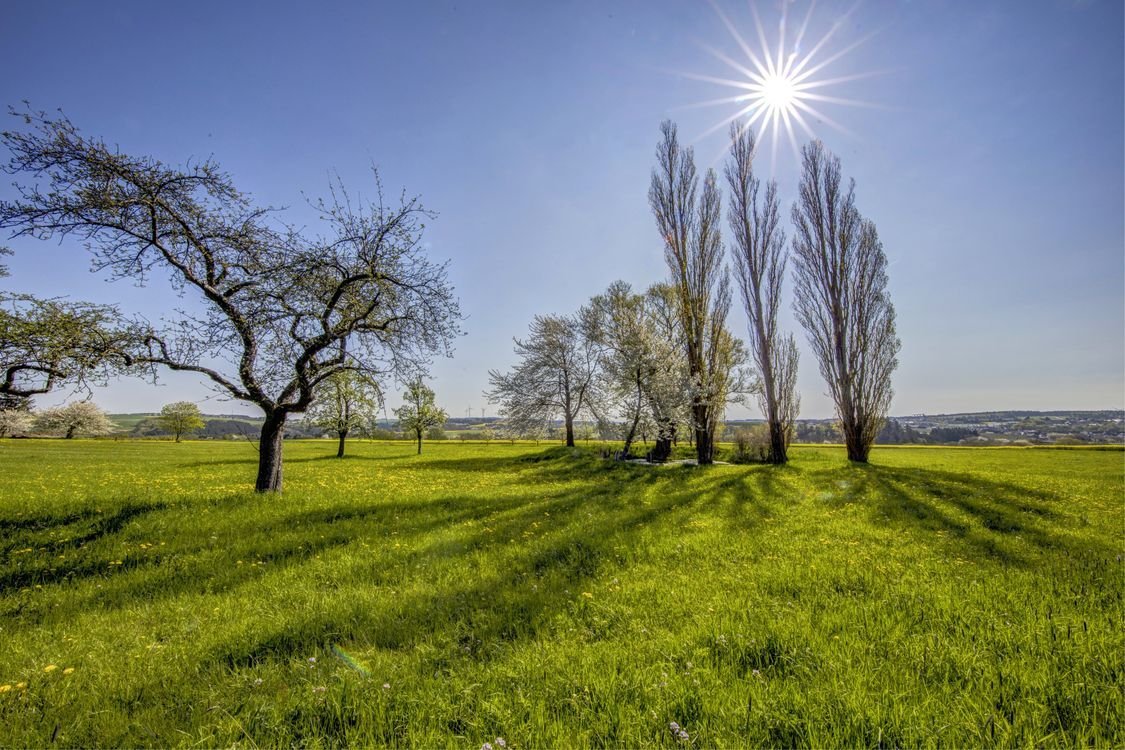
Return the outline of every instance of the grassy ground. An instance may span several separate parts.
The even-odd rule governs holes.
[[[649,468],[611,464],[579,452],[531,446],[430,444],[420,458],[409,443],[356,443],[351,458],[336,461],[329,441],[287,444],[286,491],[280,498],[249,494],[257,456],[251,443],[0,441],[0,746],[480,746],[501,736],[510,748],[573,746],[1122,746],[1125,742],[1123,590],[1123,456],[1121,451],[908,448],[875,450],[871,467],[849,467],[840,448],[797,448],[790,467]]]

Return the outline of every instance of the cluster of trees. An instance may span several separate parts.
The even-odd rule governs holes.
[[[275,211],[256,206],[211,159],[175,168],[149,156],[133,156],[81,133],[67,118],[30,110],[14,112],[25,127],[0,134],[10,157],[1,169],[16,178],[16,198],[0,202],[0,228],[37,239],[79,237],[92,252],[94,268],[114,278],[142,283],[156,271],[166,275],[175,289],[196,302],[160,325],[138,318],[113,328],[97,315],[75,321],[77,345],[64,341],[63,356],[36,336],[47,313],[9,299],[5,304],[16,324],[0,319],[0,326],[29,325],[35,330],[1,335],[4,393],[18,396],[48,390],[68,380],[82,380],[108,366],[149,370],[159,367],[200,374],[228,396],[257,405],[263,411],[256,490],[279,491],[282,486],[282,440],[288,416],[310,409],[320,386],[338,373],[353,372],[376,378],[418,372],[435,354],[448,354],[462,318],[443,264],[432,263],[423,252],[422,235],[429,213],[415,197],[386,203],[376,172],[377,198],[369,206],[355,203],[341,185],[334,185],[327,200],[313,202],[326,233],[314,236],[276,220]],[[104,339],[112,343],[87,356],[85,346]]]
[[[623,424],[624,455],[628,456],[638,433],[656,436],[652,459],[666,459],[677,436],[686,430],[701,465],[713,462],[715,440],[727,405],[753,392],[765,417],[769,435],[768,462],[785,463],[800,403],[796,391],[798,349],[793,335],[780,332],[778,318],[789,252],[781,222],[776,182],[763,185],[752,169],[757,146],[751,129],[737,122],[730,130],[731,147],[725,173],[728,192],[727,222],[732,238],[733,271],[748,320],[748,346],[731,333],[726,322],[732,300],[731,270],[724,261],[726,250],[721,236],[722,200],[715,171],[709,169],[700,182],[691,148],[680,145],[675,124],[665,121],[648,197],[663,244],[669,278],[640,294],[618,281],[572,315],[535,316],[526,339],[515,339],[516,366],[509,372],[491,371],[487,398],[499,404],[507,429],[523,436],[540,436],[553,419],[563,420],[567,445],[574,445],[574,424],[579,418]],[[855,206],[854,182],[844,186],[839,160],[816,141],[804,147],[798,198],[792,208],[795,309],[834,401],[850,460],[864,462],[885,418],[892,393],[890,381],[899,348],[893,307],[887,294],[887,260],[873,223],[863,218]]]

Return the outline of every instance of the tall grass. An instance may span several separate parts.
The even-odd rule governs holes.
[[[287,444],[286,492],[276,497],[248,493],[257,459],[251,444],[82,441],[2,441],[0,450],[0,746],[479,746],[503,738],[507,747],[610,746],[1118,746],[1124,745],[1122,452],[877,448],[870,467],[849,466],[840,448],[796,448],[790,466],[642,467],[603,461],[586,451],[495,443],[487,446],[429,443],[420,457],[408,443],[353,443],[341,461],[326,441]]]

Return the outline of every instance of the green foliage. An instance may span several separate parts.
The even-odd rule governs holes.
[[[794,447],[790,466],[645,467],[600,460],[590,450],[446,441],[417,458],[412,443],[361,443],[342,467],[322,440],[289,443],[285,503],[248,491],[258,455],[247,442],[25,441],[0,442],[0,746],[479,747],[502,736],[510,747],[677,747],[670,721],[686,730],[692,747],[909,747],[1122,746],[1125,742],[1123,587],[1120,450],[875,448],[870,466],[849,466],[840,447]]]
[[[198,407],[193,402],[181,401],[165,405],[157,419],[163,429],[174,436],[176,442],[180,441],[182,436],[202,429],[206,424]]]
[[[418,453],[421,453],[422,439],[428,429],[444,425],[448,417],[445,411],[435,405],[435,392],[424,384],[420,376],[415,381],[411,382],[403,396],[403,405],[394,410],[401,430],[409,435],[413,434],[417,441]]]

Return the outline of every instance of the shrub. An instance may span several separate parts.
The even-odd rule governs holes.
[[[759,463],[765,463],[768,459],[770,452],[770,439],[767,425],[762,424],[740,429],[734,434],[734,447],[729,461],[736,464]]]

